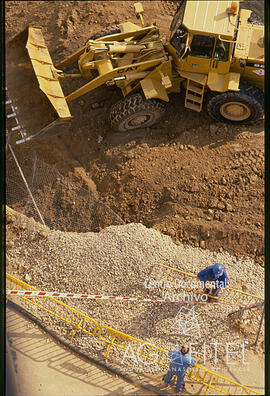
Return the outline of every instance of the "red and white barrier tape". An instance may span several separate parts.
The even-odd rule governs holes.
[[[131,301],[154,302],[166,302],[189,303],[200,303],[204,304],[209,303],[206,301],[190,301],[184,300],[186,301],[175,300],[160,298],[154,298],[132,297],[115,296],[93,295],[89,294],[69,293],[50,292],[38,291],[16,290],[6,290],[7,295],[27,296],[50,297],[66,298],[89,299],[101,300],[122,301]],[[235,305],[239,306],[239,304],[234,304],[221,301],[216,301],[220,304]]]
[[[158,302],[171,301],[157,298],[151,298],[133,297],[111,296],[97,295],[69,293],[48,292],[38,291],[13,290],[8,290],[7,289],[6,294],[11,295],[18,295],[33,296],[48,297],[71,298],[80,298],[89,299],[110,300],[114,300],[121,301],[119,300],[140,301],[144,301],[149,302],[151,301]]]

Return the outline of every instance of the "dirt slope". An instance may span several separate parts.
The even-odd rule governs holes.
[[[214,250],[224,249],[234,254],[253,256],[257,262],[263,264],[264,244],[263,238],[264,224],[264,126],[260,124],[249,128],[239,128],[213,122],[205,112],[198,114],[183,108],[183,97],[177,94],[172,97],[165,119],[153,128],[120,135],[111,131],[106,118],[110,106],[122,96],[120,92],[103,87],[72,103],[70,107],[76,121],[72,134],[17,147],[16,153],[21,160],[35,150],[39,158],[51,164],[55,164],[64,176],[73,177],[75,165],[81,165],[90,179],[94,181],[100,198],[127,222],[141,222],[172,236],[175,241]],[[30,23],[42,27],[52,58],[56,62],[79,48],[90,35],[128,19],[137,22],[133,12],[133,3],[129,1],[110,2],[86,1],[82,2],[8,1],[6,5],[6,39],[10,39]],[[144,1],[146,20],[155,19],[164,38],[178,2],[167,1],[157,2]],[[248,2],[256,11],[256,19],[262,16],[263,0]],[[70,91],[76,87],[76,81],[65,88]],[[85,179],[76,177],[77,183],[85,184]],[[45,188],[48,205],[50,201],[50,193]],[[23,203],[17,202],[17,209],[23,208]],[[84,218],[91,217],[90,213],[83,213]]]

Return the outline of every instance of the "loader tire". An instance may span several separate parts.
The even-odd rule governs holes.
[[[213,118],[219,121],[235,125],[250,125],[262,120],[264,113],[264,94],[258,87],[245,83],[240,83],[240,91],[230,91],[222,93],[216,93],[210,92],[206,107],[209,115]]]
[[[165,103],[158,99],[154,99],[146,100],[141,93],[137,93],[126,97],[113,105],[110,112],[110,121],[112,129],[119,132],[124,132],[140,128],[144,128],[149,127],[158,122],[162,117],[166,111],[166,107]]]

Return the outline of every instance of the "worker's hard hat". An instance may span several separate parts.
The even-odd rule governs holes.
[[[224,269],[222,265],[218,263],[216,263],[213,267],[213,271],[215,276],[219,276],[223,275]]]

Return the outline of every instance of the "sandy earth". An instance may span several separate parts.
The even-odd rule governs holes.
[[[263,123],[250,127],[233,127],[220,123],[216,123],[204,112],[197,114],[183,107],[184,99],[182,95],[173,95],[165,118],[152,128],[125,134],[116,133],[111,130],[106,117],[112,104],[122,97],[120,92],[102,87],[72,103],[70,107],[76,121],[71,134],[14,147],[25,173],[31,178],[32,161],[25,161],[36,153],[39,159],[55,167],[65,177],[62,181],[43,178],[36,193],[43,204],[42,212],[47,224],[64,231],[84,232],[87,224],[92,232],[111,224],[99,214],[93,223],[94,205],[87,211],[81,211],[84,197],[77,200],[79,187],[88,190],[111,208],[125,222],[140,222],[171,236],[176,243],[202,247],[215,251],[227,251],[236,256],[250,256],[260,265],[264,266],[264,127]],[[128,19],[136,23],[132,2],[66,1],[8,1],[5,8],[6,16],[6,40],[10,40],[30,23],[41,26],[54,63],[80,48],[91,35]],[[35,394],[50,394],[42,390],[46,381],[44,371],[58,379],[60,384],[71,381],[67,374],[73,373],[74,363],[84,370],[92,370],[65,352],[57,350],[56,354],[67,356],[67,367],[59,361],[56,369],[47,361],[34,360],[23,351],[17,354],[23,386],[28,386],[26,373],[22,369],[30,371],[35,370],[42,386],[36,382]],[[146,19],[154,18],[160,28],[161,36],[165,36],[177,3],[170,1],[155,2],[144,1]],[[69,387],[76,392],[78,386],[82,395],[90,389],[100,395],[111,394],[110,378],[106,386],[100,388],[96,380],[86,379],[84,371],[76,374]],[[262,362],[256,355],[252,355],[252,387],[259,390],[262,385]],[[25,201],[15,189],[9,205],[22,213],[25,209]],[[263,17],[263,0],[244,2],[256,10],[255,17],[261,21]],[[134,390],[127,388],[124,383],[117,383],[115,394],[133,394]],[[17,169],[9,152],[7,152],[8,175]],[[76,80],[63,88],[67,91],[74,90],[77,85]],[[236,375],[241,383],[249,385],[245,376],[240,373]],[[7,233],[7,241],[14,240],[14,234]],[[54,394],[58,390],[47,387],[47,392]],[[32,340],[42,339],[36,328],[37,337]],[[72,222],[70,212],[74,218]]]
[[[102,369],[89,362],[82,359],[62,346],[50,337],[36,325],[11,308],[7,308],[7,336],[13,358],[17,381],[19,396],[98,396],[141,395],[151,395],[150,391],[134,386],[121,378]]]
[[[40,290],[97,293],[101,295],[155,297],[163,297],[166,290],[149,289],[145,288],[145,279],[167,279],[164,269],[156,266],[163,263],[195,273],[215,260],[222,263],[227,269],[231,287],[262,295],[261,287],[264,277],[264,270],[259,266],[255,267],[253,260],[240,260],[225,253],[216,253],[198,248],[178,246],[172,242],[171,238],[140,224],[133,224],[109,227],[99,233],[78,233],[53,231],[7,207],[7,231],[13,235],[13,240],[7,242],[7,271],[14,276],[25,281]],[[228,305],[193,305],[198,318],[199,333],[195,329],[186,332],[175,323],[179,308],[190,309],[190,304],[155,304],[127,302],[93,301],[70,299],[63,302],[95,319],[99,325],[103,324],[167,350],[176,349],[179,342],[195,342],[196,361],[212,371],[241,382],[248,375],[249,382],[244,384],[258,386],[258,380],[263,384],[263,371],[257,361],[263,361],[264,351],[263,330],[256,351],[252,348],[258,329],[261,312],[255,311],[247,317],[248,323],[237,322],[237,315],[231,320],[228,314],[238,309],[237,299],[233,302],[227,299]],[[102,360],[106,352],[106,346],[96,337],[85,337],[78,332],[73,342],[88,354]],[[31,304],[26,307],[49,326],[66,338],[71,338],[74,328],[41,310],[35,310]],[[155,384],[159,389],[162,385],[160,379],[162,369],[154,365],[144,368],[143,379]],[[233,341],[237,347],[237,367],[226,365],[226,345]],[[109,361],[122,367],[123,351],[113,347],[110,351]],[[248,365],[242,364],[239,346],[248,340]],[[186,387],[191,393],[199,394],[204,391],[194,381]],[[214,342],[220,343],[217,353],[218,365],[214,360],[213,350],[209,345]],[[127,369],[137,372],[132,366],[133,360],[128,359]],[[251,272],[255,275],[249,282],[245,281]],[[206,345],[205,360],[200,354]],[[257,365],[257,370],[249,370],[253,363]],[[184,291],[172,289],[171,294]],[[151,372],[155,373],[161,370],[158,375],[152,377]]]
[[[140,222],[171,236],[177,242],[204,246],[212,250],[224,249],[234,254],[251,256],[263,266],[264,244],[264,127],[262,123],[252,127],[233,127],[220,123],[216,123],[203,111],[195,116],[193,111],[183,108],[183,95],[173,95],[165,119],[148,131],[142,130],[124,134],[116,133],[110,129],[106,116],[111,105],[120,98],[121,93],[114,89],[101,87],[70,104],[75,121],[72,133],[34,143],[14,147],[20,163],[35,151],[39,159],[56,166],[60,172],[70,180],[75,177],[77,185],[89,187],[91,182],[100,199],[110,207],[126,222]],[[52,58],[56,62],[79,48],[91,34],[106,29],[126,19],[136,22],[132,2],[64,2],[8,1],[6,5],[6,37],[7,41],[30,23],[41,26]],[[144,1],[145,16],[154,17],[164,38],[178,2],[150,2]],[[76,198],[72,184],[57,195],[64,203],[66,211],[58,220],[58,229],[69,230],[65,220],[66,213],[72,211]],[[57,223],[56,212],[46,213],[55,203],[54,189],[40,186],[39,194],[46,197],[46,207],[42,213],[47,215],[47,224]],[[15,192],[12,207],[23,211],[24,204]],[[69,81],[65,88],[70,91],[78,86],[77,80]],[[253,8],[263,10],[262,0],[253,2]],[[91,224],[92,211],[81,214],[82,221],[88,217]],[[75,174],[75,169],[81,166],[86,176]],[[26,163],[23,169],[26,173],[33,164]],[[14,166],[14,161],[10,159],[8,173]],[[80,226],[74,225],[73,231],[81,231]]]

